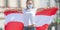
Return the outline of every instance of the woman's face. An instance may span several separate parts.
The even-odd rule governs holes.
[[[32,2],[33,1],[28,1],[26,5],[28,9],[29,8],[32,8],[33,7]]]

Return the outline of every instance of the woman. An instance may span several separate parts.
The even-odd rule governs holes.
[[[25,25],[24,30],[35,30],[34,24],[36,23],[32,20],[34,20],[35,13],[37,9],[38,8],[33,8],[33,5],[31,0],[30,0],[26,2],[26,7],[28,8],[24,9],[23,10],[25,22],[24,20],[24,27]]]

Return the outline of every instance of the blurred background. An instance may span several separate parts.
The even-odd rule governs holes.
[[[6,9],[13,8],[14,9],[14,8],[26,8],[26,2],[27,0],[0,0],[0,30],[4,30],[5,15],[3,13]],[[60,30],[60,0],[55,0],[55,2],[58,8],[59,8],[57,13],[56,13],[55,17],[52,23],[51,23],[51,25],[49,26],[48,30]],[[34,7],[36,7],[39,8],[40,6],[39,6],[40,5],[38,0],[32,0],[35,3],[33,5],[34,5]],[[46,0],[46,1],[48,1]],[[48,2],[47,3],[48,3]],[[48,5],[49,5],[49,4]]]

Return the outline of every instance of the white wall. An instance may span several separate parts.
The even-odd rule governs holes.
[[[26,0],[21,0],[20,3],[21,1],[21,6],[22,8],[26,8]]]
[[[39,6],[39,0],[33,0],[34,2],[34,6],[35,8],[39,8],[40,4]]]
[[[2,28],[4,30],[4,24],[5,20],[0,20],[0,28]]]
[[[8,0],[8,6],[11,7],[18,7],[18,5],[17,0]]]
[[[3,19],[4,20],[0,19],[0,28],[2,28],[4,30],[4,24],[5,20]],[[4,18],[4,16],[5,18],[4,13],[0,13],[0,18]],[[0,8],[0,12],[4,12],[6,10],[4,8]]]
[[[4,6],[4,0],[0,0],[0,7]]]
[[[56,6],[56,4],[55,0],[50,0],[50,7],[52,7]]]

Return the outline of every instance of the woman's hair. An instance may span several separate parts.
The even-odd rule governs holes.
[[[27,5],[32,4],[32,0],[27,0],[26,2],[26,6],[28,9]]]
[[[27,4],[29,0],[27,0],[26,2]]]
[[[26,3],[28,3],[29,1],[33,1],[31,0],[27,0]]]

